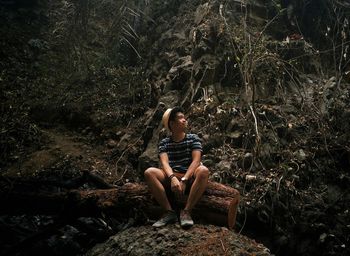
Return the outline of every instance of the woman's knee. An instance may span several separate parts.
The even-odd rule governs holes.
[[[144,173],[145,178],[147,178],[153,176],[154,176],[155,172],[155,169],[157,168],[151,167],[147,168],[147,169]]]
[[[209,176],[209,170],[206,166],[202,165],[198,167],[196,171],[196,176],[195,174],[196,178],[198,178],[207,179]]]
[[[147,179],[148,178],[157,177],[157,176],[161,170],[158,170],[160,169],[153,167],[149,167],[151,168],[146,169],[144,173],[144,177]]]

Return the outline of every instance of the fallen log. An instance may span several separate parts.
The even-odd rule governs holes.
[[[0,195],[1,213],[7,213],[16,214],[20,213],[45,214],[67,214],[77,216],[100,216],[101,212],[121,216],[124,214],[130,214],[130,211],[141,211],[148,217],[158,217],[160,208],[150,194],[146,185],[142,183],[128,183],[122,186],[110,189],[88,190],[71,190],[67,192],[55,193],[38,193],[33,192],[29,193],[22,193],[14,191],[6,191],[2,190]],[[237,209],[239,202],[239,193],[236,189],[214,182],[209,182],[205,192],[193,211],[194,216],[214,224],[224,225],[231,229],[234,227],[236,219]],[[185,198],[179,203],[184,205]]]

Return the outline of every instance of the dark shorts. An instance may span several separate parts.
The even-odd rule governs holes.
[[[192,176],[187,182],[185,193],[186,194],[188,195],[192,185],[194,181],[194,177]],[[168,193],[171,193],[171,183],[169,178],[166,178],[165,181],[165,183],[163,184]],[[185,174],[186,173],[178,172],[175,170],[174,169],[174,173],[177,179],[178,177],[178,180],[182,180],[181,179]],[[165,175],[166,177],[166,174]]]

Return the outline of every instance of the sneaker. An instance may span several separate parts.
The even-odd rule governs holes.
[[[156,227],[162,227],[166,225],[171,223],[175,223],[177,220],[177,216],[175,212],[176,211],[170,210],[166,212],[161,219],[160,219],[151,226]]]
[[[194,223],[192,219],[189,211],[187,210],[181,210],[180,215],[180,223],[181,227],[186,228],[188,228],[194,225]]]

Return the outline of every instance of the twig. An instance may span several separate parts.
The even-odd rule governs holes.
[[[266,29],[275,21],[275,18],[276,20],[278,16],[279,17],[284,11],[285,13],[286,8],[284,9],[283,9],[276,15],[265,25],[263,29],[259,34],[259,36],[255,42],[253,49],[257,49],[256,48],[258,41],[260,41],[261,38]]]
[[[278,194],[280,186],[281,181],[283,178],[283,174],[279,179],[277,183],[276,191],[277,193]]]
[[[126,167],[125,170],[119,179],[114,182],[113,181],[113,185],[115,185],[123,179],[125,174],[126,174],[128,170]]]
[[[131,44],[129,40],[128,40],[124,37],[123,36],[122,40],[126,41],[132,48],[139,58],[142,59],[141,55],[140,55],[133,45]]]
[[[125,149],[118,159],[115,166],[116,166],[117,169],[118,165],[118,164],[121,159],[128,150],[135,145],[136,145],[136,143],[143,137],[139,137],[137,140],[126,149]]]
[[[247,214],[246,207],[244,207],[244,220],[241,228],[239,232],[238,231],[238,235],[239,233],[240,235],[243,230],[245,226],[247,218]]]
[[[225,248],[224,244],[221,238],[220,239],[221,245],[224,253],[225,253],[226,256],[227,254],[228,248]]]
[[[251,111],[254,118],[255,127],[256,137],[256,144],[258,145],[260,142],[260,137],[258,129],[257,119],[254,111],[252,106],[250,105],[249,107]]]
[[[331,52],[340,47],[342,47],[343,42],[342,44],[336,45],[332,48],[320,51],[316,50],[316,53],[309,53],[297,56],[293,58],[288,59],[291,61],[291,60],[295,60],[301,58],[311,56],[318,54],[322,54]],[[345,40],[344,44],[350,43],[350,40],[346,41]]]

